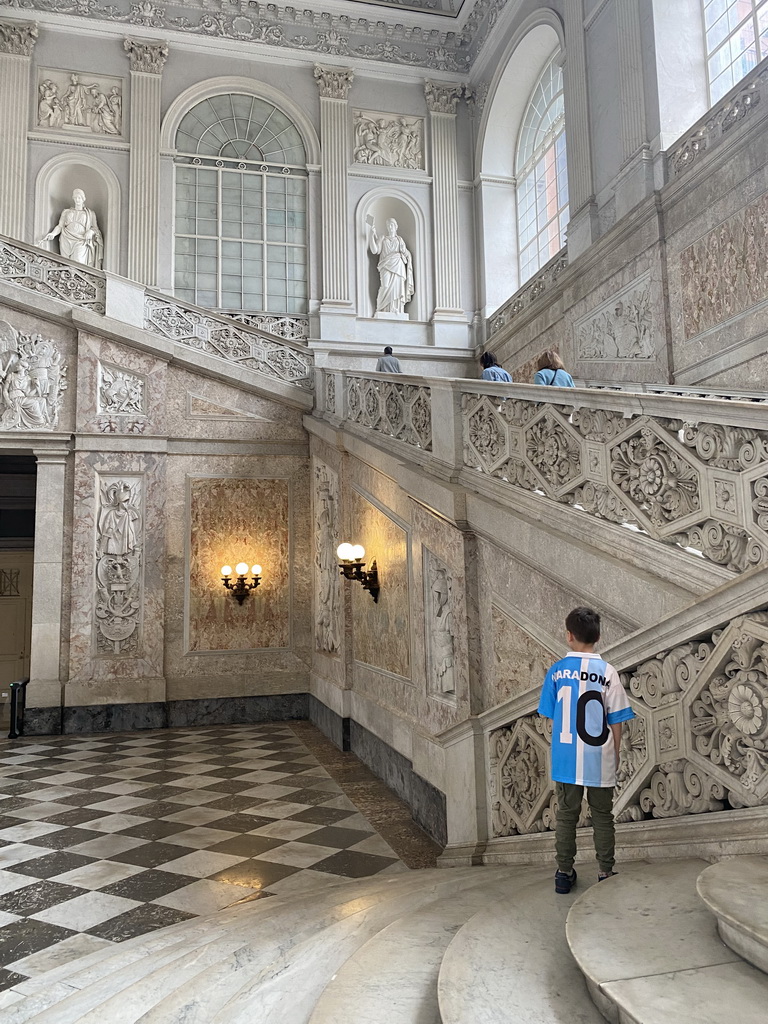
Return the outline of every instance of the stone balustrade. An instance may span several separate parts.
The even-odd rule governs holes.
[[[17,285],[46,296],[62,300],[73,306],[101,314],[105,314],[106,302],[106,274],[91,268],[51,254],[42,249],[0,236],[0,281]]]
[[[566,246],[547,263],[498,309],[488,320],[488,339],[512,322],[515,318],[550,290],[568,266],[568,254]]]
[[[737,574],[768,562],[768,435],[759,403],[661,394],[537,387],[532,385],[493,385],[480,382],[320,370],[319,411],[358,431],[370,431],[422,464],[431,460],[442,476],[446,463],[465,487],[505,500],[504,495],[525,492],[571,507],[576,513],[620,525],[668,545],[673,545]]]

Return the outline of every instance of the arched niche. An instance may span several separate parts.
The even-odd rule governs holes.
[[[360,317],[373,317],[376,309],[376,298],[380,282],[377,267],[378,257],[368,250],[367,217],[373,217],[377,233],[383,236],[387,219],[393,218],[397,221],[398,231],[412,255],[414,279],[414,295],[405,310],[410,320],[425,321],[429,320],[429,283],[427,277],[426,233],[423,212],[411,197],[400,190],[385,187],[371,190],[364,195],[358,204],[355,220],[355,229],[357,276],[357,312]]]
[[[532,92],[543,70],[556,51],[565,52],[562,25],[556,12],[544,8],[525,20],[513,36],[491,82],[478,133],[476,160],[480,174],[482,263],[485,316],[489,315],[519,288],[518,245],[515,184],[515,157],[524,115]]]
[[[104,270],[119,274],[120,244],[120,217],[121,213],[120,184],[117,177],[110,167],[97,158],[90,155],[63,154],[53,158],[42,167],[37,177],[35,195],[34,234],[33,243],[37,244],[58,223],[62,210],[72,207],[72,191],[78,187],[86,193],[86,206],[94,211],[104,242]],[[58,254],[58,239],[41,244]]]

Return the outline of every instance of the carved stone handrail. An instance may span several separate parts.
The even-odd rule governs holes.
[[[568,266],[568,258],[567,247],[564,247],[491,316],[488,320],[488,339],[508,324],[549,290]]]
[[[430,388],[423,384],[412,384],[388,379],[384,376],[375,378],[345,373],[347,418],[352,422],[364,426],[402,442],[428,452],[432,450],[432,413]],[[326,389],[326,402],[329,393]]]
[[[26,288],[43,295],[62,300],[74,306],[95,312],[104,315],[106,303],[106,277],[104,273],[56,255],[48,253],[42,249],[0,236],[0,280]]]
[[[693,126],[681,138],[667,154],[668,175],[671,181],[678,178],[692,167],[703,154],[718,146],[727,135],[729,130],[754,114],[759,105],[765,105],[768,100],[768,58],[766,58],[746,76]]]
[[[246,325],[282,338],[287,341],[304,342],[309,338],[309,320],[307,316],[295,315],[285,315],[251,312],[216,310],[217,314]]]
[[[313,390],[313,356],[305,347],[286,341],[281,341],[256,328],[239,323],[235,323],[229,318],[158,293],[146,291],[144,308],[144,329],[165,338],[242,365],[307,391]]]
[[[612,382],[580,379],[576,381],[577,386],[595,390],[614,391],[660,395],[714,399],[726,401],[750,402],[762,404],[768,404],[768,392],[744,390],[735,391],[723,389],[674,385],[663,385],[646,383]]]

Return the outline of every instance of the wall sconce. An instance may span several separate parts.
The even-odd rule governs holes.
[[[337,548],[337,555],[340,560],[339,566],[342,576],[348,580],[355,580],[361,583],[364,589],[370,593],[373,599],[377,603],[380,590],[376,559],[371,564],[369,572],[364,571],[364,564],[365,550],[363,546],[343,543]]]
[[[226,565],[221,568],[222,581],[225,588],[231,591],[236,600],[241,605],[250,592],[259,586],[261,579],[262,568],[259,564],[252,565],[252,583],[245,582],[248,571],[248,563],[241,562],[234,567],[238,577],[235,583],[231,583],[232,568]]]

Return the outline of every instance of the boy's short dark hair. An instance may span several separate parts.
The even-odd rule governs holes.
[[[583,605],[572,610],[565,619],[566,630],[570,632],[579,643],[588,644],[595,644],[600,638],[600,615],[594,610]]]

